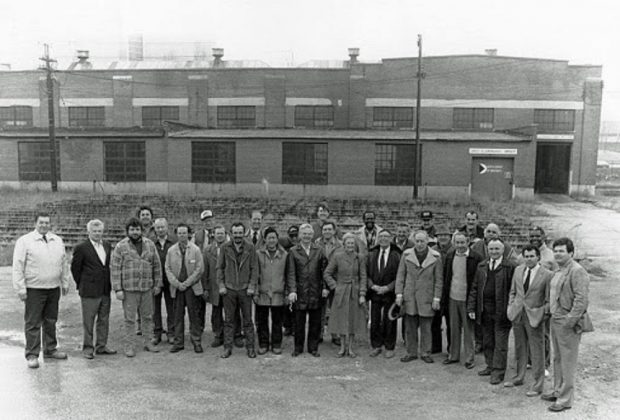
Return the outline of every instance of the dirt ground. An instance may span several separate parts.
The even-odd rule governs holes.
[[[575,404],[571,410],[558,414],[548,412],[544,400],[526,397],[524,387],[508,388],[489,385],[488,379],[475,375],[483,366],[482,354],[476,356],[476,368],[467,371],[462,365],[442,366],[445,354],[433,356],[436,363],[429,365],[418,360],[404,365],[397,359],[405,353],[401,341],[397,346],[397,358],[368,358],[368,349],[360,347],[361,358],[337,360],[335,347],[328,343],[320,345],[321,358],[314,358],[306,354],[292,359],[292,338],[285,339],[283,356],[270,355],[248,360],[243,349],[236,349],[230,359],[219,359],[219,350],[207,347],[212,337],[210,329],[204,335],[205,354],[194,354],[188,345],[183,353],[170,354],[167,345],[160,345],[162,352],[157,354],[141,352],[133,359],[118,355],[86,360],[79,356],[82,332],[79,299],[74,290],[62,300],[58,326],[60,346],[69,353],[69,360],[44,362],[39,370],[28,370],[23,355],[23,307],[12,290],[9,266],[0,269],[0,417],[13,419],[24,418],[68,419],[79,418],[142,418],[146,419],[211,417],[218,418],[352,418],[528,419],[551,418],[582,419],[615,419],[620,409],[620,267],[617,263],[620,252],[620,214],[585,203],[545,196],[541,208],[550,215],[536,221],[556,233],[568,233],[575,238],[582,254],[592,260],[585,263],[593,273],[590,291],[590,309],[596,331],[583,337],[580,351]],[[120,350],[121,302],[113,301],[109,345]]]

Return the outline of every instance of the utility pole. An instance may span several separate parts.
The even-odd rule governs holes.
[[[51,64],[56,62],[56,60],[49,58],[49,45],[44,43],[44,56],[39,59],[45,62],[45,65],[42,69],[46,71],[46,84],[48,100],[48,120],[50,149],[50,164],[51,186],[52,192],[57,192],[58,188],[57,183],[58,178],[57,173],[56,158],[57,154],[56,149],[55,129],[54,100],[53,71]]]
[[[421,152],[420,129],[421,99],[421,82],[425,75],[422,71],[422,35],[418,33],[418,39],[417,43],[418,47],[417,74],[416,72],[417,84],[416,113],[415,152],[414,184],[413,194],[413,198],[418,199],[418,186],[421,185]]]

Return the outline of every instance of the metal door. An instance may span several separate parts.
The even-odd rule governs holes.
[[[513,172],[514,158],[480,157],[472,157],[471,191],[472,196],[481,197],[486,197],[492,200],[504,201],[512,199],[513,195]]]

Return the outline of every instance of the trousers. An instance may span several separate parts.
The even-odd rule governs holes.
[[[24,315],[25,327],[25,337],[26,341],[25,352],[26,359],[30,356],[38,357],[41,349],[41,335],[43,332],[43,351],[47,354],[53,353],[57,349],[56,327],[56,323],[58,316],[58,306],[60,295],[60,288],[47,289],[27,288],[27,295],[25,303],[25,311]]]
[[[95,298],[83,297],[81,299],[83,326],[83,351],[89,352],[101,350],[106,347],[107,343],[109,328],[109,317],[111,306],[111,300],[110,295]],[[96,344],[93,347],[93,336],[96,331]],[[95,332],[95,320],[96,318],[96,330]]]

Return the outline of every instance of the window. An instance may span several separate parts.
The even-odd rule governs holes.
[[[394,186],[403,185],[413,185],[415,165],[415,146],[411,145],[389,144],[376,144],[375,151],[375,185],[390,185]]]
[[[32,107],[28,106],[10,106],[8,107],[0,107],[0,127],[31,127],[33,124]]]
[[[256,126],[256,114],[254,106],[217,106],[217,125],[221,128],[247,128]]]
[[[104,161],[105,181],[112,182],[146,181],[146,167],[145,146],[145,142],[104,142]]]
[[[284,184],[307,184],[326,185],[328,180],[327,165],[327,143],[302,143],[284,142],[283,147],[282,180]]]
[[[142,109],[142,126],[161,126],[164,121],[179,121],[179,106],[143,106]]]
[[[70,127],[101,127],[105,125],[105,114],[104,107],[69,107],[68,114]]]
[[[538,132],[570,132],[574,131],[575,111],[573,110],[563,110],[541,109],[534,109],[534,123],[538,125]]]
[[[332,106],[295,106],[295,127],[304,127],[308,128],[319,127],[333,127],[334,114]]]
[[[478,129],[489,130],[493,129],[494,112],[494,108],[453,108],[453,129]]]
[[[236,183],[236,165],[235,142],[192,142],[192,182],[197,183],[201,182],[210,183]]]
[[[413,107],[373,107],[373,127],[380,128],[413,128]]]
[[[47,140],[40,142],[18,142],[19,181],[51,181],[50,143]],[[58,142],[56,144],[56,166],[57,180],[60,180],[60,148]]]

